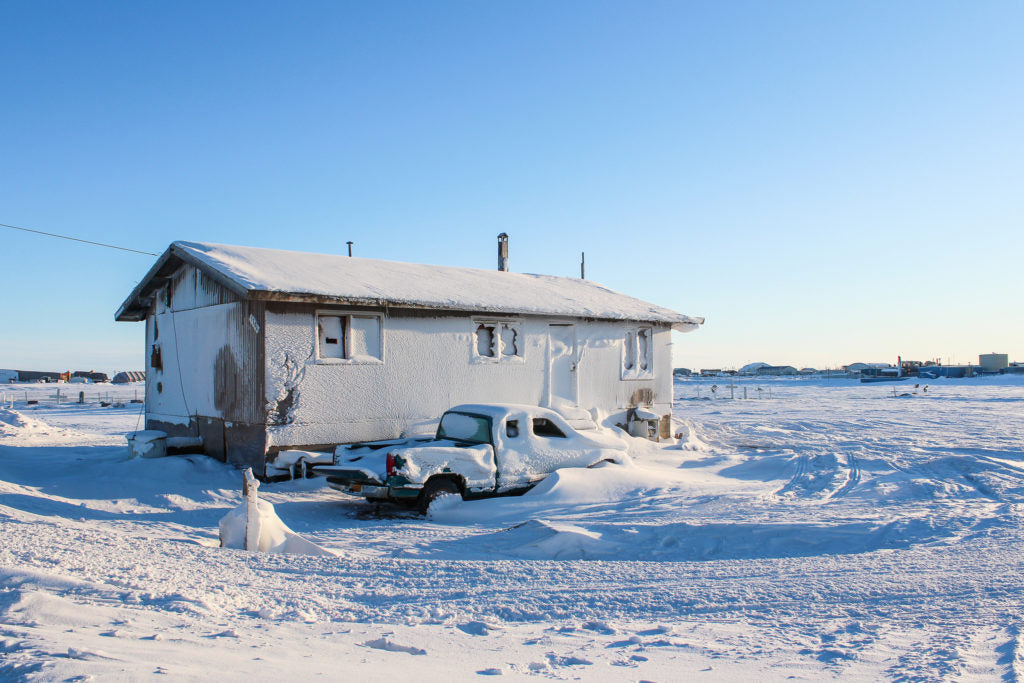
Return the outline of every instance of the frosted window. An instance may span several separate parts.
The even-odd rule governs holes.
[[[318,326],[318,342],[319,358],[345,359],[344,330],[344,318],[340,316],[318,316],[317,322]]]
[[[488,418],[458,413],[449,412],[444,414],[439,425],[437,435],[437,439],[451,439],[475,443],[490,443],[490,422]]]
[[[647,379],[653,377],[653,329],[648,326],[636,329],[626,330],[624,334],[624,339],[622,361],[622,379]]]
[[[632,331],[627,331],[625,335],[625,344],[623,362],[623,369],[627,372],[632,371],[636,365],[636,334]]]
[[[494,327],[480,323],[476,330],[476,351],[478,356],[485,357],[496,357],[494,345]]]
[[[357,364],[367,362],[377,363],[383,360],[382,318],[378,315],[345,315],[317,314],[316,320],[317,328],[317,358],[321,360],[347,360]]]
[[[380,319],[375,316],[353,316],[350,318],[351,352],[350,357],[355,359],[364,358],[381,359],[381,351]]]
[[[501,352],[502,356],[516,356],[520,355],[518,349],[518,332],[516,328],[509,324],[505,323],[501,325],[500,338],[501,336]]]
[[[485,320],[481,321],[474,321],[473,354],[476,359],[491,362],[521,362],[523,358],[523,343],[521,323],[512,321]]]
[[[642,328],[637,332],[638,350],[638,357],[639,367],[642,372],[647,372],[650,368],[650,338],[651,332],[650,328]]]

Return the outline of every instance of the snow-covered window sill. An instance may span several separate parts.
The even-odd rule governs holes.
[[[317,365],[383,365],[384,361],[380,359],[369,357],[361,358],[344,359],[326,358],[316,359],[311,363]]]

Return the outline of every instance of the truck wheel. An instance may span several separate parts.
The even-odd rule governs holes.
[[[418,506],[421,513],[426,514],[431,503],[437,498],[443,495],[461,495],[458,485],[450,479],[444,478],[435,478],[428,481],[420,493],[418,500]]]

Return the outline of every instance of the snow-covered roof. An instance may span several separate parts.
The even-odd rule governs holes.
[[[192,263],[243,298],[252,299],[397,306],[497,314],[528,314],[665,323],[680,331],[690,331],[704,322],[703,318],[688,316],[614,291],[591,280],[445,266],[439,266],[260,248],[176,241],[167,250],[117,311],[116,320],[144,320],[151,295],[182,262]]]
[[[754,362],[743,366],[739,370],[740,373],[749,373],[754,372],[759,369],[763,367],[769,367],[769,363],[763,362]]]

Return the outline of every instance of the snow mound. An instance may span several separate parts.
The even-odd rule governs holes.
[[[524,495],[524,499],[544,498],[548,502],[567,504],[613,502],[620,501],[626,494],[648,488],[659,488],[665,485],[667,473],[636,466],[605,463],[598,467],[588,468],[567,468],[558,470],[547,477]]]
[[[292,531],[277,515],[272,504],[260,498],[257,502],[260,530],[257,550],[263,552],[314,555],[333,555],[334,553],[311,542]],[[247,502],[243,501],[240,505],[230,511],[219,522],[221,546],[227,548],[245,549],[247,514]]]
[[[46,436],[55,431],[59,431],[43,421],[26,416],[16,410],[0,408],[0,434],[7,436]]]
[[[529,559],[567,560],[572,559],[587,559],[596,556],[606,556],[609,552],[608,544],[602,540],[602,534],[587,530],[583,527],[566,523],[555,523],[543,520],[531,520],[500,533],[494,544],[495,549],[507,554]]]

